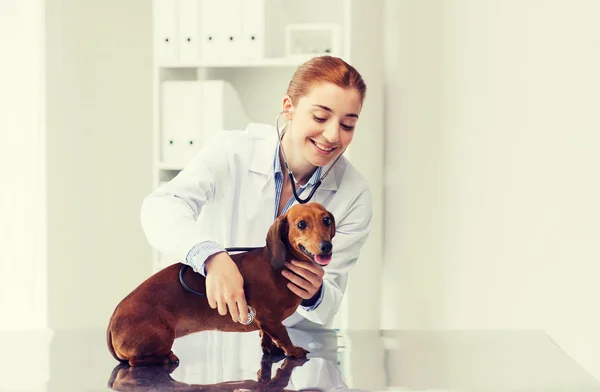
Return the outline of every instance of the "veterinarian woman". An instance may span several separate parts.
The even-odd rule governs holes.
[[[159,251],[174,256],[206,277],[206,292],[210,306],[224,316],[229,314],[234,321],[246,322],[248,309],[243,290],[243,279],[237,267],[223,248],[230,247],[264,246],[268,230],[274,220],[298,202],[293,195],[292,186],[285,164],[286,160],[295,180],[299,198],[305,199],[314,188],[318,180],[323,179],[310,201],[321,203],[334,215],[336,222],[336,235],[333,240],[333,258],[325,268],[313,264],[291,265],[282,274],[289,279],[288,288],[304,300],[294,314],[284,321],[285,326],[329,326],[338,310],[346,287],[348,274],[359,257],[359,253],[370,232],[371,212],[371,194],[367,182],[342,154],[353,140],[366,92],[366,86],[360,74],[351,66],[339,58],[324,56],[311,59],[297,69],[283,98],[280,116],[274,115],[283,134],[280,151],[276,124],[249,124],[245,130],[220,131],[175,178],[146,197],[141,208],[141,223],[150,245]]]

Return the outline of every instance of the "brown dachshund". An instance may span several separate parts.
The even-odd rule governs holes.
[[[287,213],[277,218],[267,233],[266,246],[244,253],[230,255],[243,277],[247,304],[255,309],[257,315],[249,326],[234,322],[229,316],[221,316],[216,309],[212,309],[206,299],[189,292],[180,284],[179,273],[183,264],[177,263],[163,269],[146,280],[118,304],[110,319],[107,331],[107,340],[109,351],[119,361],[128,362],[131,367],[167,363],[178,363],[178,358],[172,351],[174,339],[196,332],[210,330],[233,332],[260,331],[262,353],[292,357],[306,357],[307,350],[293,345],[282,321],[294,313],[303,300],[287,288],[288,280],[280,274],[285,262],[292,259],[324,266],[331,260],[332,248],[331,241],[336,232],[334,216],[318,203],[294,205]],[[205,293],[205,277],[188,269],[183,277],[188,287],[195,291]]]

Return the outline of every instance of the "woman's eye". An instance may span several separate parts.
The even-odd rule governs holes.
[[[354,126],[350,126],[343,124],[341,124],[344,129],[350,131],[354,129]]]
[[[297,227],[301,230],[305,229],[307,226],[306,222],[304,221],[300,221],[297,223]]]
[[[323,222],[325,225],[326,226],[330,226],[331,222],[331,221],[329,217],[325,217],[323,220]]]
[[[324,118],[317,117],[313,115],[314,120],[320,123],[322,123],[326,121],[326,119]]]

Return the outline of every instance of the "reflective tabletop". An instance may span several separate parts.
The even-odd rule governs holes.
[[[132,368],[119,364],[107,351],[105,331],[101,329],[50,331],[45,334],[33,332],[0,332],[0,344],[8,350],[0,361],[0,391],[201,391],[279,391],[283,390],[304,391],[358,390],[369,391],[473,391],[600,392],[600,384],[541,331],[355,331],[318,330],[307,331],[290,328],[289,333],[293,343],[310,351],[306,360],[300,360],[263,356],[258,332],[246,333],[203,332],[176,339],[173,350],[181,361],[177,367],[148,367]]]

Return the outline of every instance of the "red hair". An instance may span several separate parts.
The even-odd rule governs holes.
[[[366,85],[358,71],[340,58],[329,56],[319,56],[311,59],[299,66],[292,78],[288,86],[287,95],[295,102],[303,96],[308,94],[313,85],[321,83],[331,83],[345,89],[356,89],[360,96],[362,105],[366,92]]]

